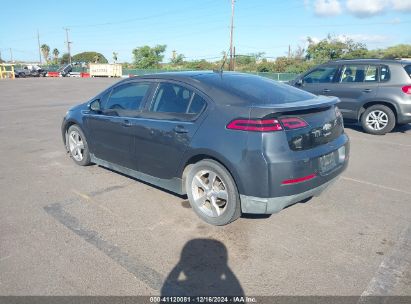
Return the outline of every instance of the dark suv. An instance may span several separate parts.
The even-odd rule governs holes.
[[[339,60],[320,65],[301,75],[289,83],[317,95],[338,96],[341,101],[338,106],[341,110],[345,119],[359,121],[366,132],[373,134],[382,135],[388,133],[397,125],[411,123],[411,60],[356,59],[358,60]]]

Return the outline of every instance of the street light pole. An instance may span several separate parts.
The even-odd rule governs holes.
[[[234,12],[235,0],[231,0],[231,18],[230,37],[230,58],[229,69],[230,71],[234,70],[234,61],[233,42],[233,37],[234,19]]]

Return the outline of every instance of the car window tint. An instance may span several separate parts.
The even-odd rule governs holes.
[[[304,82],[307,83],[328,83],[332,82],[337,72],[337,66],[327,66],[323,67],[320,67],[312,71],[304,77]]]
[[[197,114],[201,112],[204,108],[206,104],[205,100],[200,96],[198,94],[194,94],[194,96],[190,105],[190,107],[188,111],[189,114]]]
[[[150,107],[150,111],[155,112],[178,113],[186,113],[189,104],[192,96],[193,92],[181,86],[169,83],[161,83],[158,88],[154,101]]]
[[[365,81],[366,71],[368,66],[366,65],[345,65],[343,68],[341,75],[341,79],[340,81],[341,83],[345,83],[356,82],[356,83]]]
[[[409,77],[411,78],[411,65],[408,65],[403,68],[406,70],[406,71]]]
[[[123,85],[113,88],[111,95],[104,108],[104,109],[109,110],[138,110],[147,92],[150,85],[146,83],[130,83]]]
[[[377,70],[378,72],[377,66],[371,65],[370,64],[367,68],[365,75],[365,77],[364,81],[367,82],[374,82],[378,81],[378,77]]]

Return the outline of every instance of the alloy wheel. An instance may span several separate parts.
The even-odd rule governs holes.
[[[388,115],[384,112],[380,110],[374,110],[369,113],[366,117],[366,123],[369,128],[378,131],[384,129],[388,124],[388,119],[389,121]]]
[[[81,136],[79,132],[75,130],[74,130],[70,132],[69,137],[69,146],[70,152],[73,158],[77,161],[82,161],[84,156],[84,143]]]
[[[216,173],[210,170],[200,170],[194,177],[192,181],[191,189],[194,201],[194,203],[199,209],[202,212],[206,215],[212,217],[218,217],[222,215],[226,210],[229,202],[227,189],[225,184],[221,177]]]

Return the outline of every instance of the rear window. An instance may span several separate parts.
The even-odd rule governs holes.
[[[411,65],[408,65],[404,67],[405,70],[410,78],[411,78]]]
[[[225,77],[224,82],[224,89],[230,91],[230,93],[234,94],[240,97],[257,103],[280,104],[293,102],[315,98],[316,96],[312,94],[293,87],[289,85],[280,83],[270,79],[256,76],[242,75],[230,75],[229,77]]]

